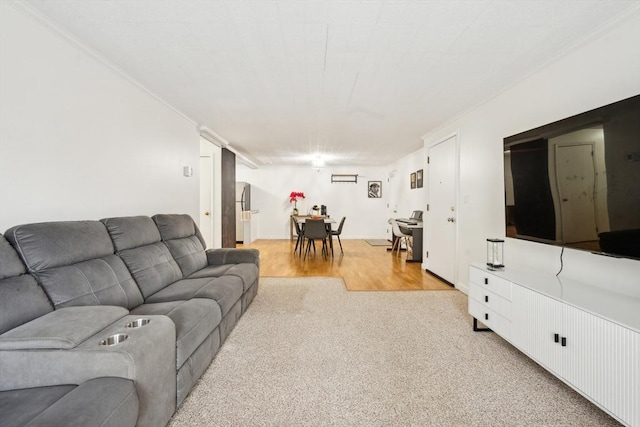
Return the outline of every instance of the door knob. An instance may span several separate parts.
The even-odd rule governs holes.
[[[211,212],[208,211],[204,212],[205,217],[206,216],[209,216],[211,214],[209,213]]]

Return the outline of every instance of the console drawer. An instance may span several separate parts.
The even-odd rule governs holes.
[[[474,299],[483,305],[491,309],[498,314],[511,321],[511,302],[488,289],[489,288],[474,283],[470,283],[469,288],[469,297]]]
[[[511,282],[479,268],[471,266],[469,272],[470,282],[486,288],[511,302]]]
[[[469,314],[475,318],[481,323],[485,325],[506,340],[510,340],[511,322],[507,319],[481,303],[478,301],[470,297],[468,301],[468,308]]]

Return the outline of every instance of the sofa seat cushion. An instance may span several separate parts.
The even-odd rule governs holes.
[[[78,386],[73,385],[63,385],[23,389],[3,391],[0,392],[0,425],[5,426],[24,426],[30,421]]]
[[[223,317],[226,315],[236,302],[240,300],[243,292],[243,284],[239,277],[233,276],[225,276],[218,278],[212,278],[186,279],[180,280],[168,286],[146,299],[146,303],[153,303],[183,300],[188,300],[194,298],[204,298],[214,300],[219,306]]]
[[[146,303],[132,310],[130,314],[143,315],[166,315],[172,320],[175,326],[176,338],[176,366],[178,370],[204,340],[217,328],[222,319],[222,313],[217,303],[211,299],[195,298],[185,301],[176,301],[152,303]]]
[[[212,277],[220,277],[224,275],[229,269],[233,267],[233,264],[225,264],[223,265],[213,265],[207,266],[201,269],[196,271],[187,277],[191,279],[207,277],[211,278]]]
[[[128,311],[122,307],[112,306],[88,306],[86,307],[68,307],[51,312],[0,335],[0,350],[51,349],[73,349],[100,331],[127,315]]]
[[[256,264],[250,263],[243,263],[239,264],[229,264],[221,266],[213,265],[206,267],[192,274],[189,278],[190,279],[205,277],[237,277],[241,280],[244,292],[248,289],[258,280],[259,274],[259,268]],[[224,272],[222,276],[217,273],[224,270]]]
[[[9,427],[14,426],[26,426],[30,427],[43,426],[107,426],[120,427],[135,426],[138,417],[139,401],[133,381],[127,379],[111,377],[103,377],[89,380],[79,385],[64,385],[15,390],[0,392],[0,425]]]
[[[259,269],[258,265],[251,263],[243,263],[239,264],[235,264],[225,273],[225,277],[231,276],[235,276],[241,279],[243,284],[243,290],[245,291],[249,289],[258,279],[259,275]]]

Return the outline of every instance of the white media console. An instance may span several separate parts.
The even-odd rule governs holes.
[[[489,328],[626,426],[640,426],[640,278],[638,282],[638,292],[616,292],[610,283],[591,284],[525,268],[507,267],[498,271],[489,271],[484,264],[471,264],[469,274],[469,313],[474,317],[474,329],[479,331],[478,321]]]

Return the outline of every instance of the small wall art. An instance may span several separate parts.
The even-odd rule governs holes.
[[[423,169],[421,169],[416,172],[416,184],[417,188],[422,188],[423,186]]]
[[[412,189],[416,188],[416,172],[410,174],[410,188]]]
[[[381,198],[381,181],[368,181],[368,197],[371,198]]]

